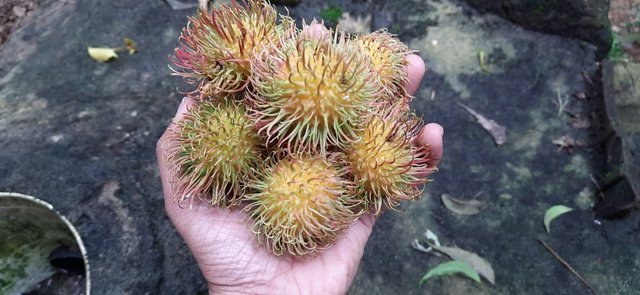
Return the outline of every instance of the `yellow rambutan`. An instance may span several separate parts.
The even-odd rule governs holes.
[[[408,83],[408,78],[406,70],[406,56],[413,52],[403,43],[393,35],[384,30],[378,30],[378,31],[358,37],[357,41],[370,60],[373,69],[379,77],[382,88],[381,94],[382,100],[386,102],[390,105],[404,104],[404,108],[408,110],[408,105],[410,98],[409,94],[405,90]]]
[[[330,246],[334,243],[340,231],[354,222],[361,213],[359,202],[353,191],[353,184],[345,178],[345,168],[336,165],[338,156],[332,155],[327,159],[313,155],[295,154],[291,155],[268,166],[255,181],[248,184],[255,192],[246,196],[250,203],[245,209],[251,216],[254,222],[253,229],[258,241],[266,246],[269,251],[277,255],[288,253],[294,255],[303,255],[317,252]]]
[[[179,121],[175,132],[170,137],[167,153],[174,173],[178,178],[174,186],[174,191],[179,200],[192,199],[197,198],[210,200],[212,205],[226,207],[237,204],[244,190],[244,182],[260,163],[262,142],[248,118],[244,107],[234,101],[232,97],[228,97],[219,101],[203,101],[190,110],[183,120]]]
[[[199,85],[195,93],[202,97],[217,95],[221,93],[240,92],[246,87],[250,73],[250,60],[253,55],[261,51],[267,46],[279,41],[282,35],[293,30],[293,23],[291,19],[285,16],[281,16],[282,20],[278,23],[278,14],[275,8],[264,0],[243,1],[239,4],[235,1],[228,5],[221,4],[209,11],[200,10],[195,17],[192,17],[180,36],[180,43],[172,60],[179,70],[176,74],[184,77],[191,83]]]
[[[424,184],[429,170],[429,148],[418,143],[418,136],[422,121],[412,114],[407,117],[406,113],[395,108],[384,110],[370,117],[364,129],[359,132],[359,139],[353,142],[345,153],[350,166],[350,172],[358,186],[358,190],[363,200],[363,204],[368,212],[378,214],[384,206],[388,208],[395,208],[401,200],[412,200],[420,197],[422,191],[418,186]]]
[[[410,96],[405,89],[408,83],[406,56],[413,52],[393,35],[384,30],[361,36],[353,36],[332,31],[315,21],[298,30],[289,17],[279,15],[267,0],[232,0],[232,4],[221,4],[209,11],[198,11],[183,31],[173,59],[175,74],[198,86],[191,95],[200,98],[184,117],[171,128],[165,149],[166,159],[175,178],[172,189],[178,201],[208,200],[215,207],[242,206],[249,217],[257,241],[275,255],[313,255],[334,244],[341,232],[366,212],[378,214],[385,208],[395,208],[400,201],[418,199],[432,167],[429,147],[417,142],[422,121],[409,111]]]
[[[371,109],[377,94],[379,85],[367,59],[358,46],[343,34],[335,34],[330,31],[326,34],[303,34],[283,41],[280,48],[276,48],[268,54],[263,54],[252,60],[252,83],[254,91],[248,97],[250,111],[260,131],[266,134],[269,141],[293,151],[301,150],[326,152],[331,145],[341,147],[355,138],[355,132],[363,123],[362,119]]]

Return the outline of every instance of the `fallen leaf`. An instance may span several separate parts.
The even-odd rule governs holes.
[[[573,210],[573,209],[563,205],[555,205],[557,206],[553,206],[546,211],[544,218],[544,224],[546,229],[549,234],[550,232],[550,225],[551,221],[561,215],[569,212]]]
[[[564,135],[558,138],[552,140],[552,143],[557,146],[558,146],[558,151],[565,149],[569,151],[576,147],[580,147],[584,145],[584,143],[569,136]]]
[[[425,233],[425,237],[428,241],[432,241],[431,243],[437,246],[441,246],[441,244],[437,235],[428,229],[427,230]]]
[[[167,4],[168,3],[172,10],[180,10],[189,9],[197,7],[201,4],[197,3],[184,3],[180,1],[176,0],[166,0]],[[197,1],[200,2],[202,1]]]
[[[14,6],[12,10],[14,15],[20,18],[25,16],[27,11],[28,10],[24,7],[20,6]]]
[[[451,261],[440,264],[427,272],[420,280],[419,283],[420,285],[430,278],[439,276],[448,275],[462,274],[471,279],[479,283],[481,282],[480,278],[477,272],[467,263],[460,261]]]
[[[474,116],[478,123],[480,123],[483,128],[492,136],[497,146],[498,145],[502,145],[507,141],[506,128],[495,121],[490,119],[488,119],[474,110],[461,103],[457,103],[459,105],[472,115]]]
[[[101,62],[105,62],[108,61],[113,58],[117,58],[118,56],[114,48],[104,48],[88,47],[88,52],[91,57],[96,60]]]
[[[589,118],[582,116],[577,116],[571,119],[572,125],[575,128],[580,129],[584,129],[589,128],[591,123],[589,119]]]
[[[581,100],[585,100],[587,97],[585,93],[583,92],[579,92],[581,93],[577,93],[574,95],[577,99]]]
[[[440,254],[438,253],[433,252],[433,248],[431,246],[427,247],[423,246],[418,239],[414,239],[414,240],[411,245],[413,248],[419,251],[436,255],[436,256],[440,256]],[[437,235],[428,229],[427,229],[424,235],[428,245],[432,245],[441,246],[441,244]]]
[[[126,49],[127,49],[130,55],[136,53],[137,51],[136,43],[131,39],[129,38],[124,38],[125,48]]]
[[[491,72],[488,68],[486,64],[486,53],[483,51],[479,51],[478,54],[478,59],[479,65],[481,70],[486,73],[490,73]]]
[[[493,269],[491,264],[486,260],[475,253],[458,248],[452,247],[446,247],[442,246],[430,245],[430,246],[452,258],[454,260],[464,262],[468,264],[478,273],[488,280],[491,284],[495,284],[495,273]]]
[[[442,194],[441,197],[443,203],[447,209],[456,213],[464,215],[473,215],[478,213],[483,210],[486,206],[486,202],[475,200],[463,200],[457,199],[447,194]]]

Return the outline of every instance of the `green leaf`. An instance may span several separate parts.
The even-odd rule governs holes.
[[[493,269],[491,264],[486,260],[475,253],[464,250],[459,248],[453,247],[447,247],[434,245],[430,245],[435,249],[445,254],[454,260],[457,261],[463,262],[469,265],[480,275],[486,279],[492,284],[495,284],[495,273]]]
[[[321,12],[320,15],[322,19],[336,23],[340,18],[341,17],[343,12],[342,8],[338,6],[330,5],[329,7]]]
[[[440,264],[427,272],[421,279],[419,282],[420,285],[430,278],[439,276],[448,275],[462,274],[471,279],[477,282],[481,282],[480,278],[477,272],[468,263],[460,261],[451,261]]]
[[[573,209],[563,205],[557,205],[548,209],[545,214],[544,219],[544,224],[548,233],[550,233],[550,222],[559,216],[568,212],[572,211]]]

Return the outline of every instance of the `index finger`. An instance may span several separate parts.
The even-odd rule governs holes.
[[[409,82],[406,87],[407,92],[411,95],[415,95],[422,79],[426,71],[426,67],[424,62],[422,58],[415,54],[411,54],[405,57],[407,63],[406,68],[407,73]]]

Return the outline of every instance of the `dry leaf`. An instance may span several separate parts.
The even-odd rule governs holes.
[[[126,49],[127,49],[130,55],[136,53],[137,51],[136,43],[131,39],[129,38],[124,38],[125,48]]]
[[[585,100],[587,97],[585,93],[583,92],[582,92],[575,94],[574,97],[580,100]]]
[[[577,116],[571,119],[573,127],[579,129],[585,129],[590,127],[590,122],[589,118],[581,116]]]
[[[564,135],[558,138],[552,140],[552,143],[557,146],[558,146],[558,151],[564,149],[570,152],[573,148],[578,147],[580,147],[584,145],[584,143],[569,136]]]
[[[493,120],[488,119],[474,110],[461,103],[457,103],[468,112],[473,115],[476,119],[481,125],[493,138],[496,145],[502,145],[507,141],[506,128]]]
[[[460,200],[453,197],[447,194],[442,194],[441,198],[446,208],[456,213],[464,215],[473,215],[478,213],[483,210],[486,206],[486,202],[475,200]]]
[[[27,11],[27,8],[20,6],[14,6],[12,10],[14,15],[20,18],[25,16]]]
[[[199,3],[184,3],[180,1],[176,0],[166,0],[167,4],[168,3],[172,10],[180,10],[189,9],[197,7],[199,7]]]
[[[106,62],[113,58],[117,58],[118,56],[114,48],[104,48],[88,47],[88,52],[91,57],[95,60],[102,62]]]

